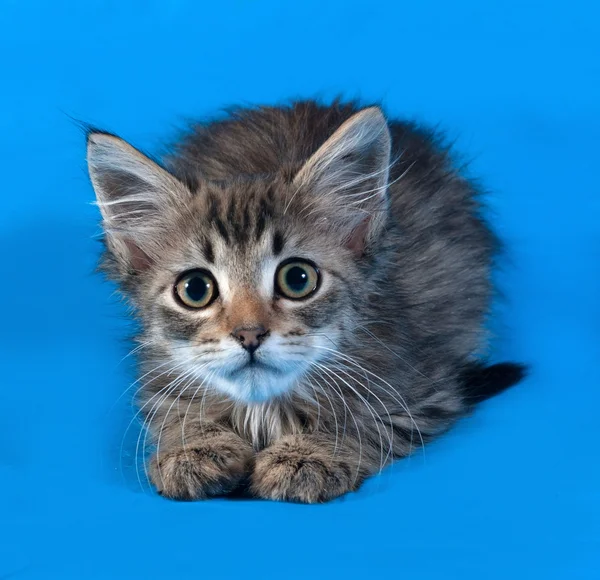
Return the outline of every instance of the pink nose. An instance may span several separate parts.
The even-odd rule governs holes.
[[[270,333],[262,326],[256,326],[254,327],[238,327],[233,331],[232,336],[240,342],[242,347],[252,353],[256,350],[268,335]]]

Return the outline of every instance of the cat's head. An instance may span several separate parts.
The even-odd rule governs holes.
[[[103,220],[108,259],[112,273],[141,316],[145,340],[166,359],[162,367],[180,375],[178,389],[207,386],[244,402],[267,400],[308,386],[300,380],[312,368],[327,381],[327,369],[322,366],[323,359],[339,358],[338,345],[351,334],[371,282],[366,264],[384,228],[388,209],[387,188],[390,159],[390,133],[379,108],[367,108],[349,118],[290,178],[280,174],[220,182],[201,181],[193,191],[168,171],[120,139],[107,133],[91,132],[88,139],[88,166]]]

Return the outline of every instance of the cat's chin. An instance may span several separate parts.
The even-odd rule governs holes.
[[[274,366],[261,363],[247,365],[225,374],[217,374],[211,381],[214,387],[234,400],[251,404],[265,402],[279,397],[291,391],[296,383],[299,376],[297,371],[287,372]]]

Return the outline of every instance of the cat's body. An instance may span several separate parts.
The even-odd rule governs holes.
[[[457,172],[434,136],[408,123],[386,122],[379,109],[337,104],[328,107],[302,101],[289,107],[239,110],[226,120],[195,127],[165,162],[167,172],[115,137],[95,131],[89,134],[88,159],[107,234],[106,268],[138,310],[144,330],[140,352],[144,380],[139,403],[158,449],[150,464],[150,477],[160,492],[172,498],[191,499],[229,492],[248,478],[251,492],[258,497],[309,502],[324,501],[356,488],[362,480],[396,458],[406,456],[469,411],[478,393],[467,393],[467,376],[479,373],[475,358],[485,344],[484,323],[492,294],[490,271],[497,241],[482,220],[474,186]],[[520,379],[518,370],[507,383]]]

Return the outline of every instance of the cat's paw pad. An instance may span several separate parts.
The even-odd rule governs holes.
[[[159,494],[170,499],[183,500],[195,500],[229,493],[235,489],[248,474],[253,460],[253,449],[237,436],[232,434],[212,438],[184,448],[162,452],[152,458],[149,467],[149,475]]]
[[[305,503],[321,503],[333,499],[357,488],[359,484],[356,469],[352,469],[349,463],[313,446],[291,440],[282,444],[278,443],[258,454],[252,476],[251,490],[255,496],[267,499]]]

